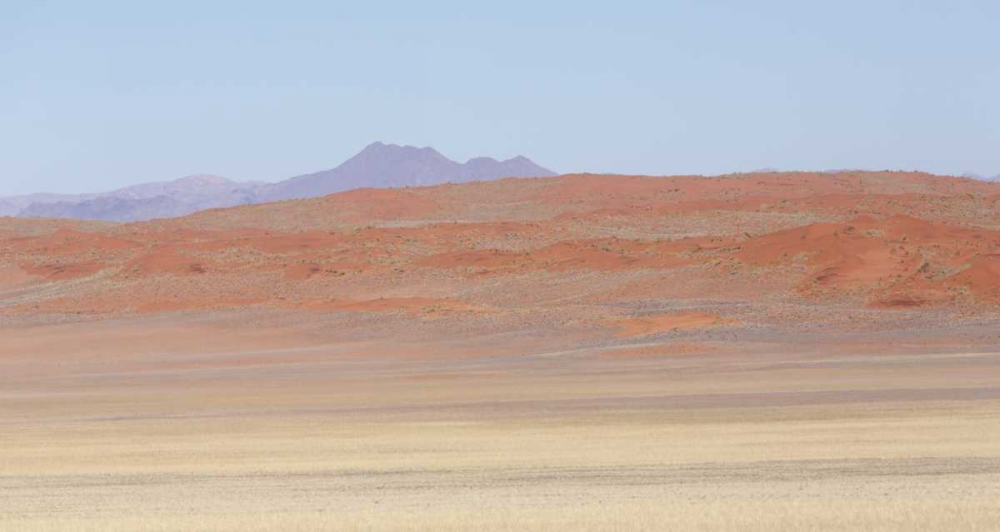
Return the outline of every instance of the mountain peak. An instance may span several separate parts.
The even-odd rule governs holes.
[[[376,153],[381,152],[388,151],[400,148],[400,146],[395,144],[390,144],[384,143],[380,141],[375,141],[377,142],[372,143],[367,146],[356,155],[367,153]]]
[[[273,184],[235,182],[214,174],[196,174],[173,180],[139,184],[108,192],[83,195],[36,195],[13,198],[0,198],[0,216],[9,215],[55,217],[128,221],[177,216],[204,209],[288,199],[315,197],[358,188],[377,188],[419,186],[497,179],[507,177],[542,177],[556,175],[521,155],[501,161],[491,157],[473,157],[463,164],[449,159],[433,148],[393,144],[375,141],[334,169],[296,177]]]
[[[263,200],[276,200],[313,197],[358,188],[381,188],[431,185],[448,182],[463,182],[511,177],[537,177],[552,176],[557,174],[539,166],[521,155],[502,162],[490,157],[474,157],[463,164],[449,159],[433,148],[391,144],[379,141],[368,145],[360,152],[334,169],[296,177],[272,186],[263,195]]]
[[[380,141],[368,145],[362,151],[355,155],[352,159],[360,157],[385,157],[428,156],[445,158],[438,151],[430,147],[419,148],[414,146],[380,142]]]

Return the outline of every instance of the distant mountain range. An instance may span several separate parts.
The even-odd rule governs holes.
[[[481,156],[462,164],[451,160],[431,148],[420,148],[375,142],[335,169],[295,177],[276,183],[255,183],[237,182],[213,175],[198,175],[167,182],[146,183],[104,193],[74,195],[62,194],[37,194],[0,198],[0,216],[68,218],[127,222],[180,216],[207,209],[291,199],[315,197],[357,188],[380,188],[430,185],[451,182],[456,183],[512,177],[543,177],[557,175],[522,156],[503,161]]]
[[[167,182],[141,184],[105,193],[76,196],[27,197],[34,199],[11,215],[31,217],[69,218],[118,221],[131,221],[180,216],[209,208],[235,206],[256,201],[255,189],[262,185],[254,183],[237,183],[218,176],[198,175]]]
[[[457,183],[506,177],[543,177],[557,175],[524,157],[516,157],[502,162],[488,157],[474,158],[463,164],[450,160],[432,148],[418,148],[410,146],[401,146],[377,142],[367,147],[348,161],[333,169],[296,177],[265,187],[259,191],[259,197],[264,201],[314,197],[351,189],[367,187],[377,188],[432,185],[447,182]]]

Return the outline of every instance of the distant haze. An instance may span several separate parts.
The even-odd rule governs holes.
[[[279,200],[314,197],[357,188],[418,186],[452,182],[456,183],[510,177],[544,177],[556,174],[521,155],[501,162],[487,156],[474,158],[465,163],[454,162],[432,148],[420,148],[376,142],[334,169],[296,177],[275,183],[238,182],[214,175],[197,175],[166,182],[145,183],[103,193],[77,195],[55,194],[34,194],[0,199],[0,216],[68,218],[127,222],[180,216],[202,210]]]
[[[720,174],[764,168],[819,171],[831,168],[923,170],[949,176],[971,171],[988,177],[1000,173],[1000,75],[999,2],[982,0],[806,2],[787,0],[559,2],[482,2],[374,0],[367,2],[246,2],[233,0],[149,2],[51,0],[0,2],[0,197],[35,192],[95,192],[198,173],[210,173],[254,182],[313,172],[346,159],[374,138],[441,148],[458,161],[489,152],[501,160],[525,153],[562,171],[653,175]]]

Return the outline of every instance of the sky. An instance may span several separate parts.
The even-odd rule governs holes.
[[[642,174],[717,174],[766,168],[812,170],[855,168],[925,170],[941,174],[1000,174],[1000,2],[967,0],[810,2],[775,0],[628,1],[280,1],[174,0],[169,2],[0,0],[0,196],[41,191],[90,192],[208,172],[237,180],[272,181],[333,167],[374,141],[434,147],[457,161],[484,154],[502,159],[522,154],[555,171]]]

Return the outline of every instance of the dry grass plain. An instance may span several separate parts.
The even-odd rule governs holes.
[[[921,349],[887,340],[879,352],[843,346],[796,348],[793,342],[716,341],[711,350],[673,352],[669,335],[629,342],[609,333],[607,338],[496,335],[402,342],[353,337],[345,328],[316,327],[314,315],[247,313],[243,316],[175,315],[52,325],[20,325],[4,329],[0,413],[0,529],[7,530],[846,530],[994,530],[1000,516],[1000,352],[986,346]],[[990,325],[977,322],[971,329],[991,341]],[[247,322],[276,324],[232,334]],[[566,345],[573,341],[575,349],[552,350],[547,344]],[[684,345],[702,345],[697,332]],[[635,355],[606,357],[617,350]],[[399,327],[413,319],[402,314]]]

